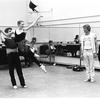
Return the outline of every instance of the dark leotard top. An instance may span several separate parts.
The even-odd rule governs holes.
[[[22,32],[21,34],[17,34],[15,30],[15,41],[18,42],[19,42],[25,39],[26,33],[27,32]]]

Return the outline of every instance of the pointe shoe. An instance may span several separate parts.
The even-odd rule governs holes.
[[[40,67],[46,74],[47,72],[44,65],[41,65]]]

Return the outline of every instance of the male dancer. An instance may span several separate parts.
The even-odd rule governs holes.
[[[3,40],[3,42],[6,46],[6,48],[7,56],[8,60],[9,74],[11,78],[11,82],[14,89],[17,89],[17,86],[14,74],[14,66],[16,68],[17,74],[19,78],[21,86],[24,88],[28,87],[25,85],[25,81],[23,76],[20,60],[18,54],[18,48],[14,40],[11,36],[13,34],[12,29],[13,28],[6,28],[5,31],[6,32],[4,32],[0,30],[0,33],[2,33],[6,36]]]
[[[94,79],[95,74],[94,69],[94,57],[96,57],[97,51],[97,42],[96,35],[95,34],[91,32],[91,28],[90,25],[87,24],[83,26],[84,32],[85,34],[81,36],[81,40],[80,38],[81,42],[81,53],[82,55],[80,56],[83,56],[84,62],[86,69],[86,80],[83,81],[88,81],[92,82],[96,81]]]

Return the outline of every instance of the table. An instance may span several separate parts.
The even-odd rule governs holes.
[[[72,53],[72,57],[73,56],[76,56],[77,51],[80,51],[80,46],[82,45],[78,44],[73,44],[67,43],[66,48],[67,52],[68,52]],[[76,55],[74,55],[74,54],[75,54]]]
[[[56,53],[57,55],[61,55],[62,56],[66,54],[64,53],[71,53],[73,57],[74,55],[76,57],[77,50],[78,51],[80,51],[80,44],[76,44],[68,43],[64,45],[55,45],[56,49]]]

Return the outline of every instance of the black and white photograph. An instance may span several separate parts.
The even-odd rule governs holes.
[[[94,98],[100,98],[100,4],[99,0],[0,0],[0,99],[7,99],[14,98],[12,99],[20,98],[29,99],[27,98],[34,99],[65,99],[82,98],[80,99],[87,98],[89,99]]]

